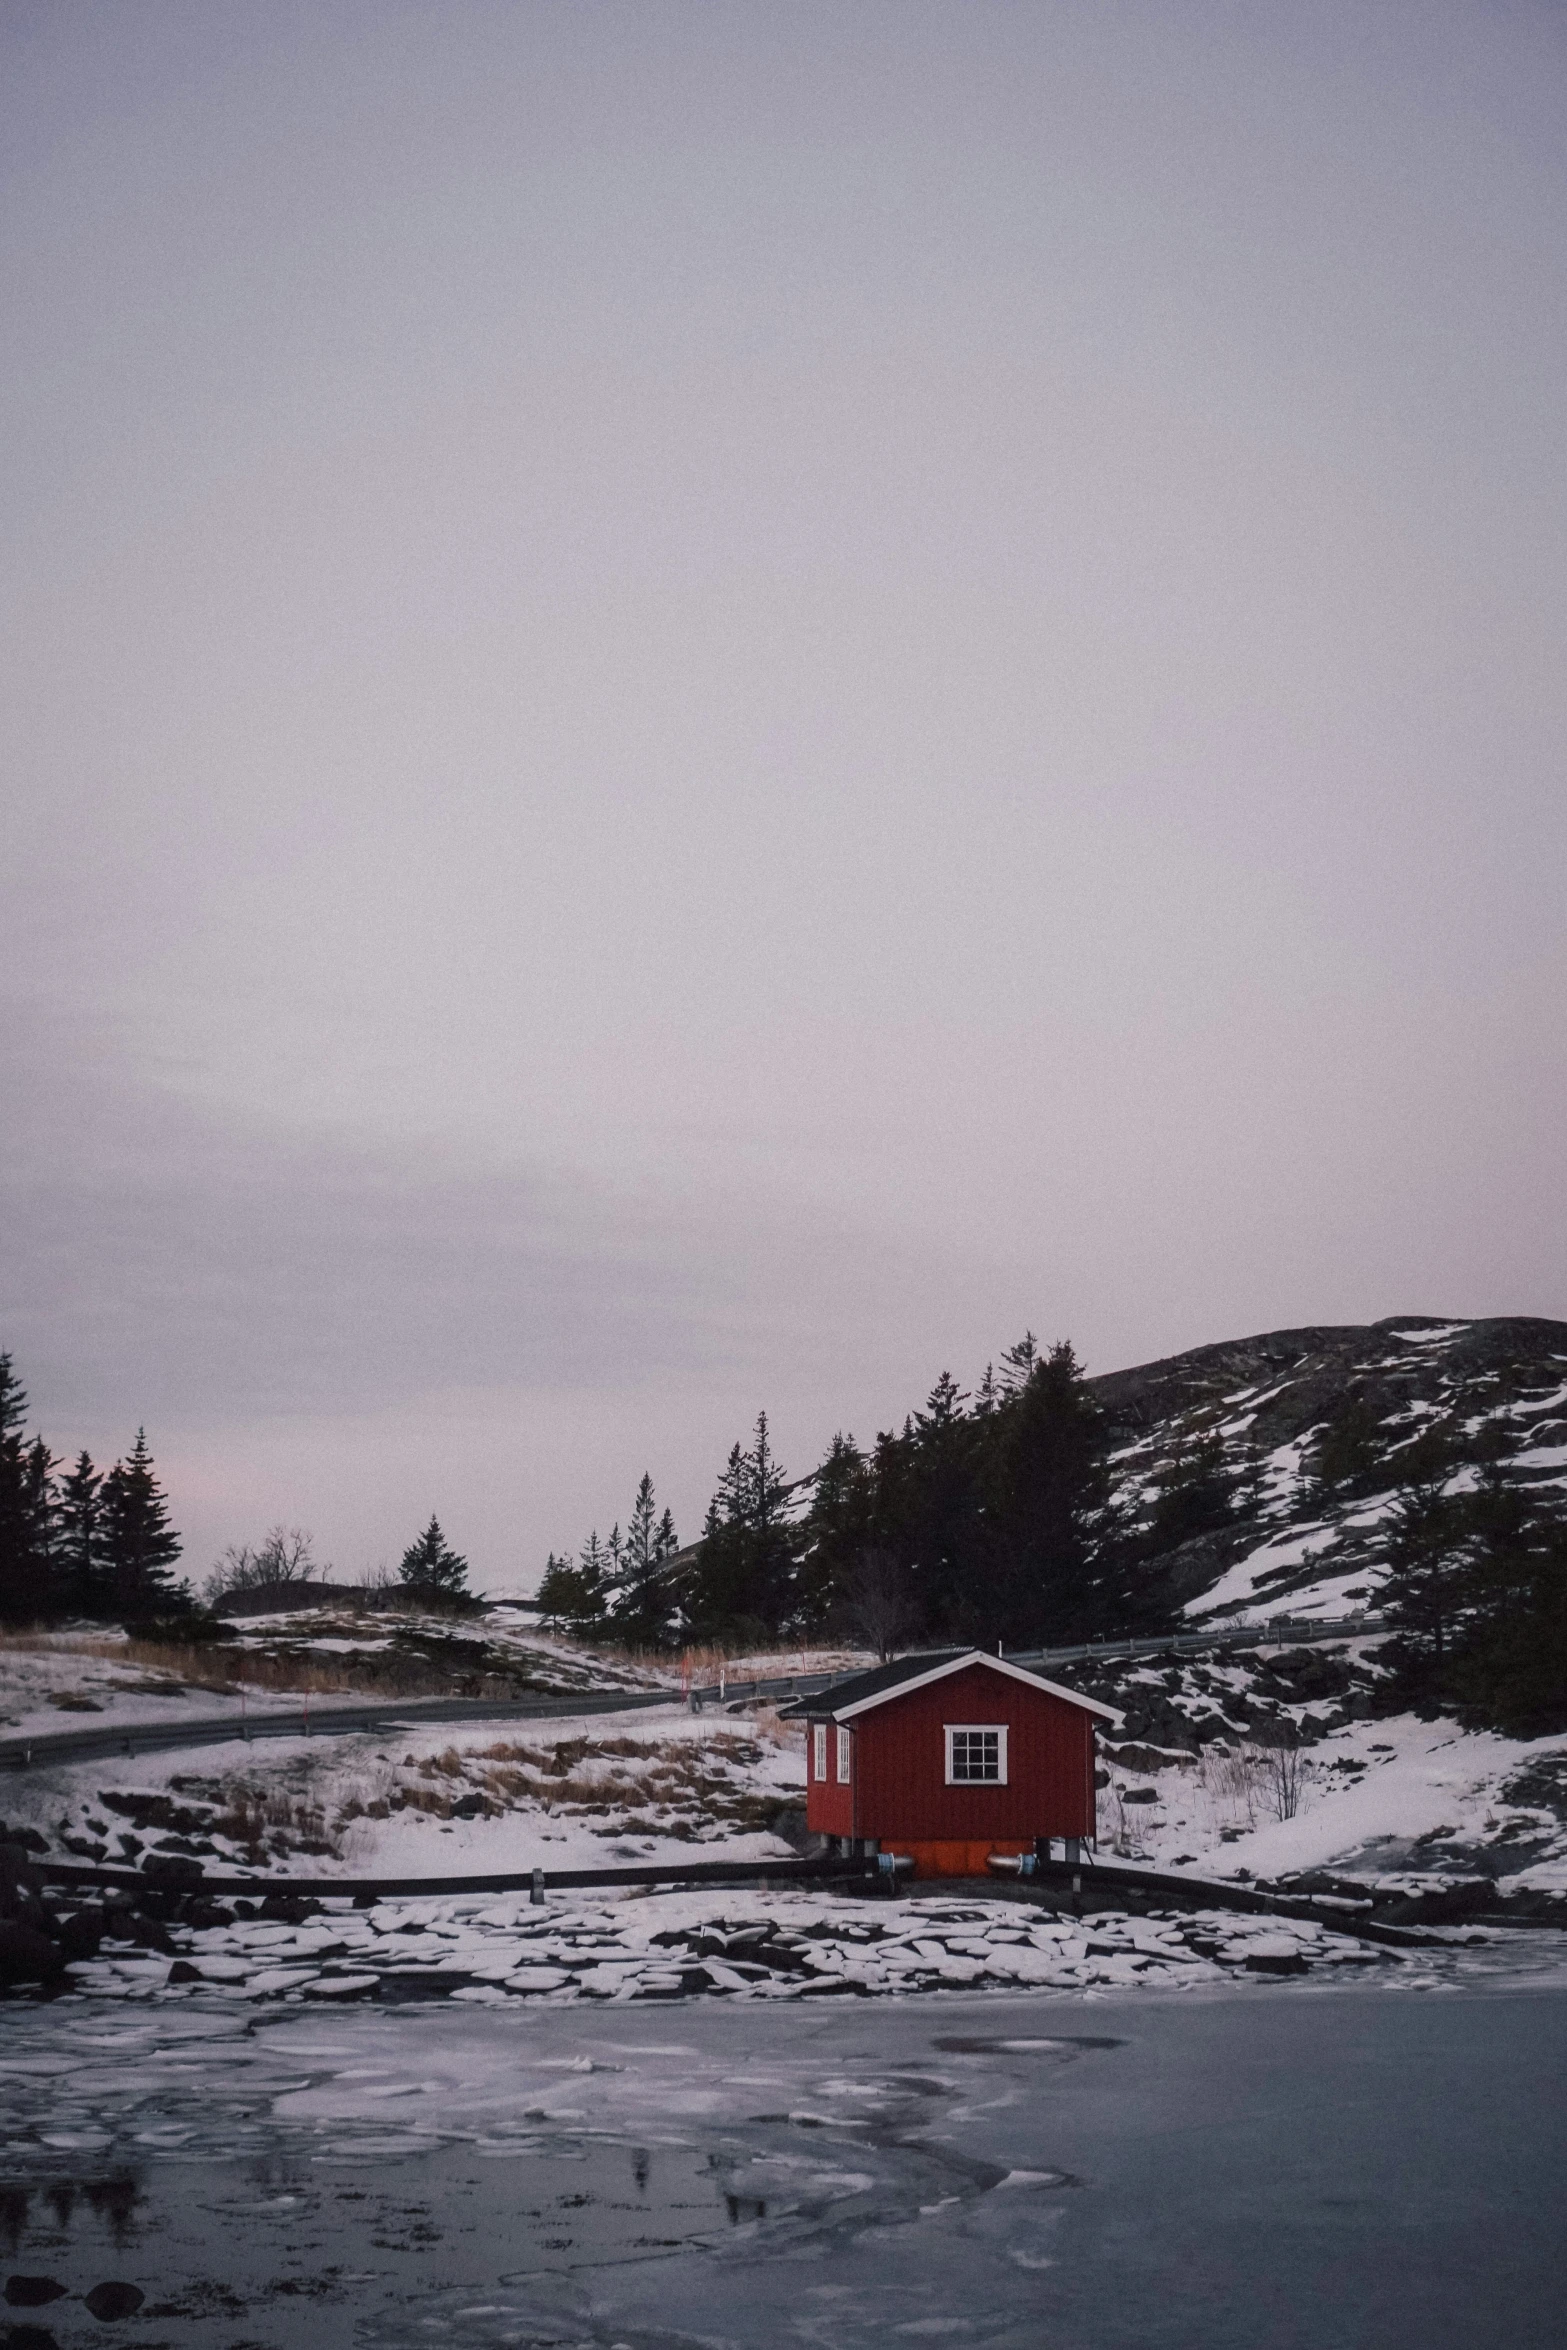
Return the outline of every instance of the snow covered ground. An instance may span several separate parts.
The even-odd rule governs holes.
[[[674,1690],[679,1671],[571,1645],[539,1630],[532,1615],[500,1607],[478,1621],[412,1614],[349,1616],[330,1608],[233,1620],[234,1638],[213,1649],[178,1652],[132,1640],[114,1628],[0,1636],[0,1733],[40,1736],[85,1727],[167,1726],[184,1720],[272,1718],[309,1709],[317,1715],[384,1695],[511,1696],[588,1694],[621,1687]]]
[[[1131,1379],[1139,1393],[1109,1461],[1114,1509],[1123,1525],[1151,1527],[1162,1485],[1194,1447],[1217,1446],[1233,1508],[1168,1555],[1181,1566],[1167,1593],[1189,1622],[1261,1623],[1271,1616],[1336,1618],[1375,1608],[1385,1576],[1387,1528],[1400,1500],[1409,1446],[1437,1431],[1453,1453],[1450,1491],[1472,1490],[1482,1458],[1552,1515],[1567,1507],[1567,1353],[1560,1349],[1561,1324],[1452,1322],[1277,1334],[1108,1378],[1111,1395]],[[1343,1405],[1353,1402],[1375,1434],[1367,1461],[1328,1487],[1312,1473],[1316,1442]]]
[[[727,1858],[784,1858],[799,1847],[804,1796],[803,1733],[766,1706],[691,1714],[664,1702],[625,1714],[421,1724],[412,1710],[395,1730],[224,1743],[163,1754],[42,1765],[10,1776],[0,1800],[12,1825],[36,1830],[56,1852],[112,1865],[162,1851],[201,1859],[209,1874],[435,1877]],[[1095,1669],[1091,1690],[1124,1711],[1129,1730],[1102,1742],[1101,1856],[1203,1875],[1267,1879],[1316,1870],[1407,1890],[1480,1874],[1495,1878],[1500,1891],[1567,1895],[1567,1737],[1516,1741],[1402,1715],[1378,1719],[1376,1642],[1361,1639],[1323,1650],[1139,1659]],[[303,1705],[298,1692],[189,1680],[135,1661],[128,1643],[62,1637],[0,1643],[0,1685],[12,1720],[37,1731],[82,1725],[287,1714]],[[561,1681],[591,1688],[610,1676],[603,1657],[544,1636],[523,1614],[505,1637]],[[823,1667],[822,1651],[736,1660],[736,1675],[777,1665]],[[414,1627],[420,1638],[453,1637],[451,1624]],[[331,1638],[318,1616],[299,1628],[317,1641]],[[317,1691],[309,1702],[319,1723],[332,1701]]]
[[[267,1717],[301,1712],[301,1692],[235,1682],[221,1670],[184,1672],[164,1663],[145,1663],[125,1634],[107,1631],[0,1636],[0,1731],[7,1736],[52,1734],[95,1725],[112,1728],[172,1724],[185,1719]],[[365,1701],[354,1692],[311,1691],[313,1709]]]
[[[1236,1977],[1253,1981],[1323,1969],[1398,1969],[1409,1955],[1304,1921],[1214,1911],[1141,1917],[1102,1912],[1079,1922],[1022,1903],[949,1896],[870,1899],[775,1887],[751,1894],[723,1888],[551,1899],[539,1908],[524,1895],[388,1901],[365,1911],[340,1902],[298,1924],[252,1918],[179,1935],[182,1958],[119,1945],[71,1969],[72,1988],[102,1997],[175,1999],[214,1994],[249,2001],[404,2001],[441,1996],[484,2005],[517,1997],[626,2003],[696,1996],[777,2000],[997,1987],[1062,1992],[1188,1986]],[[1491,1936],[1453,1942],[1452,1953],[1492,1947]]]
[[[135,1864],[150,1850],[196,1856],[211,1874],[256,1870],[268,1875],[437,1876],[606,1866],[654,1860],[789,1858],[794,1850],[769,1824],[804,1800],[802,1735],[763,1708],[753,1716],[685,1713],[665,1705],[621,1714],[420,1726],[412,1717],[395,1729],[317,1739],[272,1738],[236,1762],[234,1744],[119,1760],[47,1765],[13,1778],[3,1795],[12,1824],[37,1829],[58,1849],[107,1865]]]
[[[1376,1884],[1436,1884],[1459,1876],[1491,1875],[1502,1892],[1567,1893],[1567,1736],[1522,1741],[1405,1714],[1343,1722],[1289,1749],[1242,1727],[1191,1754],[1143,1741],[1108,1742],[1103,1751],[1098,1827],[1105,1855],[1208,1876],[1280,1877],[1294,1872],[1327,1870]],[[1220,1707],[1228,1686],[1243,1697],[1254,1680],[1246,1665],[1232,1661],[1203,1667],[1200,1679]],[[1311,1708],[1282,1706],[1279,1718],[1298,1727]],[[1128,1673],[1121,1688],[1134,1691],[1140,1675]],[[1149,1672],[1148,1686],[1162,1688],[1162,1675]]]

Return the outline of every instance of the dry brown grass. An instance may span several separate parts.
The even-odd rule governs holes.
[[[738,1733],[721,1733],[705,1741],[563,1740],[551,1744],[502,1742],[464,1753],[454,1746],[427,1757],[404,1756],[401,1777],[387,1799],[391,1809],[412,1809],[445,1820],[457,1803],[478,1796],[487,1817],[526,1808],[590,1819],[601,1834],[645,1833],[694,1839],[706,1828],[730,1831],[767,1827],[780,1799],[749,1787],[737,1774],[761,1758],[759,1745]]]
[[[511,1680],[503,1675],[457,1674],[405,1652],[345,1657],[318,1656],[302,1651],[271,1652],[210,1644],[188,1645],[100,1635],[28,1632],[0,1635],[0,1650],[81,1657],[164,1676],[169,1695],[189,1688],[230,1695],[245,1687],[279,1694],[411,1697],[458,1694],[504,1701],[514,1693]]]

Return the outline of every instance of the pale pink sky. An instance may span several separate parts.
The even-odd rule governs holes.
[[[901,1416],[946,1365],[968,1380],[1027,1324],[1107,1368],[1249,1329],[1410,1311],[1567,1313],[1562,1237],[1567,495],[1567,18],[1547,6],[956,5],[85,5],[0,13],[0,744],[4,778],[0,1322],[54,1443],[114,1454],[145,1419],[199,1574],[224,1542],[300,1521],[345,1572],[398,1552],[433,1507],[491,1588],[527,1585],[545,1553],[624,1513],[644,1466],[691,1533],[729,1444],[767,1404],[789,1467]]]

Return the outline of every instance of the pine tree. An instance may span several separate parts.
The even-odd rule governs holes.
[[[812,1483],[810,1503],[801,1527],[801,1554],[797,1583],[797,1616],[803,1629],[825,1631],[837,1612],[847,1584],[872,1539],[874,1497],[870,1469],[852,1436],[836,1433]]]
[[[1204,1432],[1184,1436],[1173,1449],[1156,1491],[1148,1542],[1157,1553],[1227,1525],[1233,1516],[1239,1480],[1227,1461],[1222,1435],[1214,1428]]]
[[[1382,1614],[1394,1633],[1386,1653],[1405,1701],[1419,1707],[1439,1707],[1448,1696],[1452,1658],[1468,1611],[1471,1525],[1465,1496],[1448,1494],[1440,1481],[1432,1480],[1408,1485],[1387,1521],[1386,1573],[1381,1596]]]
[[[117,1462],[105,1478],[102,1493],[103,1553],[108,1594],[115,1612],[125,1621],[184,1610],[189,1605],[189,1592],[173,1583],[170,1571],[181,1553],[182,1543],[170,1523],[166,1498],[158,1480],[143,1428],[129,1456]]]
[[[15,1622],[40,1618],[52,1613],[59,1602],[53,1550],[54,1459],[40,1437],[29,1443],[24,1434],[27,1397],[14,1373],[10,1354],[0,1354],[0,1617]]]
[[[638,1487],[621,1553],[621,1573],[612,1613],[615,1630],[629,1643],[650,1648],[659,1647],[667,1639],[676,1597],[669,1583],[668,1564],[678,1548],[672,1517],[667,1508],[659,1515],[651,1475],[645,1471]]]
[[[782,1629],[792,1613],[794,1575],[798,1545],[796,1532],[788,1513],[788,1480],[772,1451],[767,1416],[762,1410],[755,1425],[752,1450],[746,1458],[748,1477],[747,1497],[752,1548],[751,1565],[752,1605],[749,1611],[772,1632]]]
[[[748,1535],[745,1514],[746,1475],[741,1445],[735,1442],[707,1512],[687,1596],[687,1628],[697,1639],[715,1639],[732,1630],[746,1615],[749,1596]]]
[[[1093,1621],[1097,1600],[1092,1573],[1092,1542],[1106,1490],[1103,1422],[1070,1343],[1060,1342],[1035,1363],[1024,1386],[1014,1392],[998,1421],[996,1447],[991,1457],[987,1523],[994,1563],[994,1582],[986,1594],[986,1635],[1018,1646],[1085,1638],[1099,1628]]]
[[[1310,1478],[1327,1493],[1354,1490],[1375,1476],[1382,1464],[1386,1442],[1385,1430],[1365,1396],[1352,1390],[1321,1429],[1305,1463]]]
[[[991,1637],[978,1576],[981,1495],[979,1473],[981,1431],[965,1410],[968,1398],[945,1370],[905,1431],[901,1549],[910,1570],[912,1611],[925,1625],[946,1635]]]
[[[610,1588],[610,1581],[607,1549],[593,1529],[579,1554],[578,1568],[594,1621],[601,1621],[606,1617]]]
[[[404,1553],[397,1570],[399,1580],[407,1587],[452,1598],[467,1597],[468,1562],[450,1549],[436,1517],[433,1513],[429,1524],[421,1535]]]
[[[1533,1739],[1567,1731],[1567,1525],[1547,1517],[1513,1486],[1494,1511],[1483,1487],[1470,1505],[1477,1522],[1477,1541],[1469,1572],[1473,1611],[1449,1668],[1449,1685],[1461,1720],[1469,1727],[1498,1730],[1514,1738]]]
[[[759,1413],[749,1451],[735,1443],[707,1515],[689,1597],[691,1628],[698,1637],[752,1639],[775,1635],[790,1621],[795,1605],[795,1568],[799,1537],[789,1514],[787,1476],[773,1454],[766,1412]]]
[[[579,1637],[589,1637],[604,1626],[604,1602],[602,1578],[596,1563],[591,1576],[564,1556],[549,1554],[537,1596],[543,1617],[557,1627]],[[596,1535],[593,1539],[596,1562],[598,1549]]]
[[[624,1584],[626,1570],[625,1543],[617,1520],[612,1527],[611,1533],[604,1545],[603,1588],[607,1613],[612,1611]]]
[[[84,1449],[71,1469],[59,1481],[56,1516],[58,1565],[64,1592],[70,1605],[89,1613],[106,1602],[108,1595],[108,1562],[106,1552],[104,1478]]]

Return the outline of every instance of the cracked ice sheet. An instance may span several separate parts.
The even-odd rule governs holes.
[[[1567,2060],[1567,1996],[1514,1990],[1504,1977],[1440,1999],[1292,1987],[1170,2000],[1110,1995],[1091,2002],[989,1996],[823,2010],[693,2007],[651,2015],[538,2009],[287,2018],[247,2031],[231,2015],[20,2010],[5,2083],[13,2146],[45,2115],[54,2141],[10,2158],[17,2268],[58,2275],[71,2292],[114,2273],[162,2297],[186,2350],[223,2350],[239,2336],[259,2350],[393,2350],[433,2342],[639,2350],[861,2350],[930,2338],[1015,2350],[1068,2341],[1082,2350],[1318,2350],[1324,2342],[1375,2340],[1379,2350],[1461,2350],[1493,2338],[1538,2350],[1556,2339],[1559,2219],[1567,2162],[1550,2086]]]

